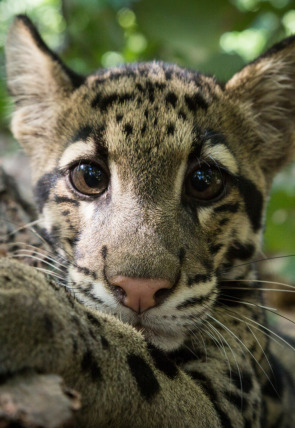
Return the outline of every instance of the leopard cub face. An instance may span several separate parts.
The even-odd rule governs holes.
[[[165,350],[176,349],[203,322],[219,303],[220,287],[222,283],[254,278],[250,262],[259,249],[265,204],[273,175],[291,158],[294,151],[293,122],[286,119],[286,113],[294,114],[294,95],[289,85],[294,45],[293,39],[262,57],[244,69],[225,85],[221,85],[213,78],[175,66],[156,62],[123,66],[94,74],[84,78],[69,70],[44,43],[28,18],[19,16],[11,28],[7,44],[7,65],[8,85],[17,102],[12,125],[14,133],[31,158],[34,187],[44,236],[51,244],[59,260],[57,275],[61,283],[73,291],[81,303],[114,315],[141,330],[150,342]],[[272,85],[276,76],[281,86]]]

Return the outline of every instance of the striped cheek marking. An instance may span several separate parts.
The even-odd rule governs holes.
[[[67,147],[62,156],[59,162],[59,166],[60,168],[64,168],[76,160],[85,159],[89,158],[93,159],[96,151],[94,142],[90,141],[86,142],[79,141],[74,143],[73,143],[68,147]]]

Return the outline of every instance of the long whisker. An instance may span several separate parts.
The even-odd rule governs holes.
[[[254,306],[264,309],[270,312],[271,313],[281,317],[282,318],[290,322],[295,325],[295,322],[287,317],[277,312],[277,309],[271,308],[261,305],[250,302],[248,302],[244,300],[234,296],[226,295],[223,294],[219,297],[223,300],[231,301],[233,302],[237,302],[243,304]],[[223,296],[225,296],[229,299],[223,299],[222,295]],[[232,299],[234,300],[229,300]]]
[[[289,255],[276,256],[272,257],[264,258],[252,260],[248,262],[236,265],[231,266],[230,268],[226,268],[221,271],[223,273],[230,271],[235,268],[241,267],[242,266],[251,265],[251,264],[260,262],[272,260],[284,258],[295,257],[295,254],[291,254]]]
[[[254,320],[244,315],[241,315],[227,306],[227,305],[220,302],[226,309],[228,313],[233,313],[234,314],[238,316],[238,318],[229,314],[228,314],[229,316],[247,324],[245,321],[241,320],[240,316],[241,316],[246,319],[250,322],[252,327],[257,329],[260,331],[276,343],[281,346],[282,346],[282,342],[288,346],[288,347],[294,351],[295,351],[295,348],[286,340],[278,334],[273,330]],[[277,340],[272,336],[274,336],[279,340]],[[278,315],[277,312],[276,315]],[[265,332],[267,331],[268,333]]]
[[[228,282],[245,282],[262,283],[269,284],[280,285],[291,288],[295,289],[295,286],[288,284],[280,282],[264,280],[242,279],[238,279],[240,280],[228,280],[220,281],[220,284]],[[222,284],[221,286],[223,287]]]
[[[43,253],[40,251],[36,251],[35,247],[33,246],[29,246],[33,249],[27,250],[29,249],[24,248],[17,250],[10,254],[17,254],[22,253],[29,254],[25,256],[28,257],[31,255],[36,255],[41,257],[45,259],[43,260],[50,260],[54,263],[65,268],[66,270],[67,266],[63,264],[59,261],[45,253]],[[38,248],[37,246],[36,248]]]
[[[26,224],[21,226],[14,230],[8,233],[10,234],[7,235],[14,235],[20,231],[24,229],[29,228],[32,230],[34,229],[31,227],[37,224],[41,221],[41,219],[37,219],[37,220],[32,221]]]
[[[41,262],[61,272],[62,273],[64,273],[64,271],[53,264],[39,257],[29,254],[23,254],[21,253],[17,254],[14,252],[13,254],[12,252],[12,257],[15,258],[29,258],[40,261]]]
[[[240,338],[233,333],[232,330],[227,327],[221,322],[212,316],[213,315],[208,314],[208,318],[209,317],[218,324],[224,329],[231,335],[243,346],[253,359],[260,368],[270,383],[277,395],[279,396],[278,392],[272,382],[268,375],[264,369],[251,351],[240,339]]]

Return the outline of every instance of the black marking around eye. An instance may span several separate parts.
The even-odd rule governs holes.
[[[243,197],[245,205],[245,209],[248,216],[252,225],[254,232],[257,232],[261,227],[261,222],[263,207],[263,196],[261,192],[257,188],[255,184],[249,180],[241,176],[239,176],[236,181],[236,183],[240,192]]]
[[[245,260],[249,259],[254,255],[255,251],[255,247],[253,244],[249,243],[250,244],[244,244],[240,242],[236,241],[235,241],[232,246],[228,249],[226,256],[228,260],[236,259]]]
[[[55,170],[51,172],[44,175],[39,179],[34,188],[34,195],[37,205],[39,211],[42,212],[43,209],[49,198],[50,192],[53,187],[55,187],[56,181],[59,175],[58,176],[57,170]]]
[[[208,108],[208,104],[200,93],[196,93],[192,95],[185,94],[185,101],[190,111],[195,112],[200,108],[204,110],[207,110]]]
[[[131,373],[135,380],[142,396],[147,400],[151,399],[158,393],[160,389],[160,385],[153,372],[151,368],[145,361],[143,358],[134,354],[129,354],[127,358],[127,362],[129,366]]]
[[[177,97],[174,92],[169,92],[166,96],[165,101],[166,99],[166,104],[168,105],[172,105],[173,108],[175,108],[178,98]]]

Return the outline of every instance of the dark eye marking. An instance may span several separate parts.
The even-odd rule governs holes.
[[[59,175],[58,174],[57,170],[55,170],[42,176],[38,181],[35,186],[34,191],[35,200],[36,200],[39,211],[42,212],[44,206],[47,202],[49,198],[50,192],[50,191],[55,185],[57,179]]]
[[[255,250],[255,246],[251,243],[247,244],[243,244],[237,241],[235,241],[231,247],[228,250],[226,255],[229,260],[235,259],[246,260],[251,258],[254,254]]]
[[[248,216],[252,225],[254,232],[257,232],[261,227],[262,214],[263,206],[263,196],[261,192],[257,188],[255,184],[251,181],[241,176],[238,176],[236,182],[236,184],[244,200],[245,205],[245,209]]]

